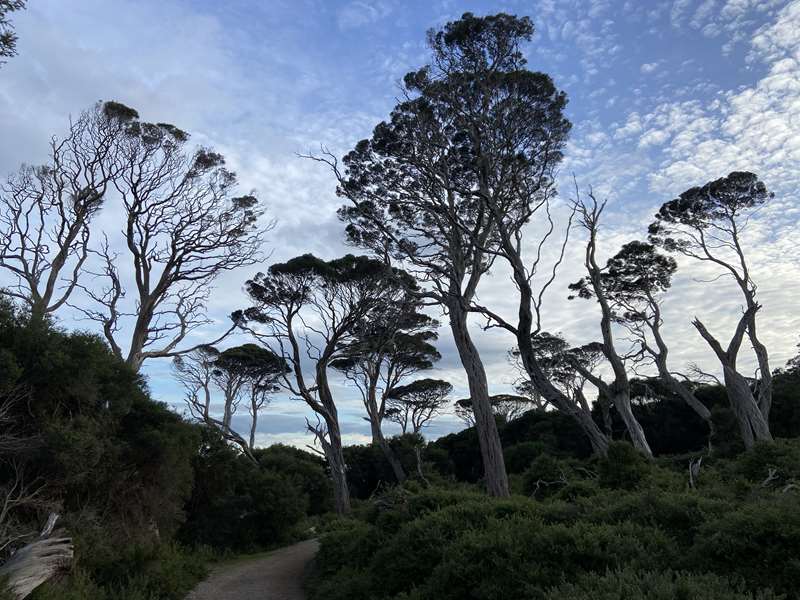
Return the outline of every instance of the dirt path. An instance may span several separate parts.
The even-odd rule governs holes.
[[[303,578],[306,568],[318,549],[318,541],[308,540],[270,553],[262,557],[247,559],[220,566],[213,570],[208,579],[200,584],[187,598],[187,600],[304,600],[305,596],[302,589]]]

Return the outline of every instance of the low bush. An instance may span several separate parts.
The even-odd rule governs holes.
[[[575,581],[552,588],[543,596],[543,600],[731,600],[778,600],[782,598],[769,590],[764,590],[753,593],[746,591],[741,581],[732,581],[727,578],[712,574],[699,574],[668,571],[664,572],[642,571],[626,568],[599,575],[595,573],[580,575]]]

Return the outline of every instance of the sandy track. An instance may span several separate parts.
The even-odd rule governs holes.
[[[315,540],[308,540],[275,551],[263,557],[248,559],[220,566],[213,570],[208,579],[203,582],[188,596],[186,600],[304,600],[305,596],[302,588],[304,572],[317,551],[319,543]]]

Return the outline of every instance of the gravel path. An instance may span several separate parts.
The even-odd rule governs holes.
[[[208,579],[203,582],[188,596],[186,600],[304,600],[305,596],[302,588],[304,573],[309,563],[318,550],[317,540],[308,540],[272,552],[263,557],[248,559],[220,566],[212,571]]]

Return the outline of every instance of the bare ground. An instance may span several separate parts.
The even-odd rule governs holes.
[[[272,552],[262,557],[246,559],[222,565],[213,570],[208,579],[203,582],[188,596],[186,600],[304,600],[303,583],[305,571],[318,550],[318,541],[308,540]]]

